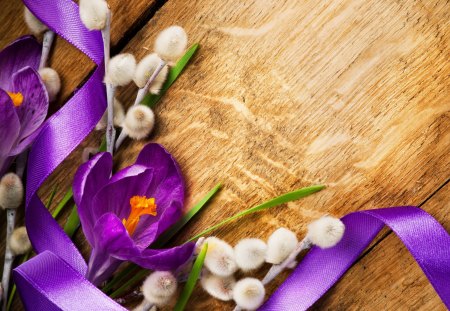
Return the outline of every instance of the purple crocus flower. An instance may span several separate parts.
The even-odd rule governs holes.
[[[32,36],[24,36],[15,41],[0,52],[0,176],[6,171],[14,157],[21,153],[29,147],[38,134],[42,124],[46,118],[49,102],[47,91],[37,72],[40,60],[41,50],[41,46]]]
[[[171,155],[161,146],[157,144],[148,144],[141,152],[138,157],[136,163],[118,172],[111,177],[113,163],[110,153],[100,153],[80,167],[75,176],[73,187],[74,199],[76,203],[83,231],[92,248],[86,278],[96,285],[107,279],[118,267],[123,260],[131,261],[145,268],[155,270],[174,270],[188,260],[193,252],[194,244],[190,243],[170,249],[152,249],[148,248],[157,238],[164,231],[176,222],[182,214],[184,198],[184,183],[179,167]]]

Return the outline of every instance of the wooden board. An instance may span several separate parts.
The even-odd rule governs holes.
[[[324,183],[329,187],[317,195],[236,222],[213,233],[233,244],[243,237],[267,238],[278,226],[288,227],[302,236],[309,221],[326,213],[341,216],[351,211],[395,205],[420,205],[448,180],[450,164],[449,150],[450,68],[450,5],[445,1],[301,1],[243,1],[232,3],[215,0],[168,0],[147,23],[140,21],[140,31],[119,39],[150,4],[139,1],[130,1],[130,8],[114,15],[128,22],[114,29],[115,42],[124,42],[116,49],[134,53],[139,60],[151,49],[157,32],[174,23],[186,27],[191,43],[200,42],[201,48],[194,61],[156,108],[157,126],[149,140],[160,142],[172,152],[181,165],[188,188],[186,209],[190,207],[219,181],[224,182],[224,189],[207,209],[175,241],[179,243],[217,221],[281,193],[311,184]],[[402,274],[406,265],[387,269],[392,257],[412,261],[391,234],[368,253],[318,305],[319,309],[373,309],[382,307],[428,310],[430,306],[438,308],[440,300],[431,289],[419,297]],[[75,54],[69,65],[56,55],[65,53],[67,45],[59,40],[51,63],[62,72],[65,84],[62,99],[66,98],[93,68],[80,70],[79,57]],[[40,193],[46,198],[56,183],[64,190],[71,184],[66,175],[73,174],[80,161],[82,147],[99,145],[100,133],[95,133],[51,176]],[[233,306],[210,299],[201,289],[197,289],[188,310],[231,310]],[[450,230],[449,218],[437,211],[448,211],[446,187],[422,207],[437,217]],[[133,162],[145,142],[127,142],[116,158],[120,168]],[[119,91],[119,98],[128,105],[133,102],[136,88],[131,86]],[[387,278],[380,273],[384,269],[396,287],[384,296]],[[16,0],[7,5],[7,12],[21,10]],[[88,251],[80,232],[76,240],[87,256]],[[422,273],[416,266],[406,278],[413,280]],[[22,23],[1,12],[1,19],[16,24]],[[267,292],[272,292],[288,274],[284,273]],[[24,32],[21,26],[8,35],[13,38]],[[0,25],[0,34],[10,28]],[[423,278],[415,284],[427,284]]]

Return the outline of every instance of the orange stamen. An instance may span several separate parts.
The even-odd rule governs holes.
[[[131,211],[128,218],[121,220],[130,235],[134,233],[139,222],[141,216],[145,215],[149,215],[156,216],[157,214],[156,209],[155,198],[148,198],[145,196],[133,196],[130,200]]]
[[[19,107],[23,102],[23,97],[22,93],[18,92],[19,93],[8,92],[7,93],[11,99],[15,107]]]

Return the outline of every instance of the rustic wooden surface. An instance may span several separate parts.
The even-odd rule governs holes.
[[[218,182],[223,181],[224,188],[206,211],[202,212],[175,241],[181,242],[211,224],[240,210],[287,191],[311,184],[324,183],[329,187],[320,193],[294,203],[249,217],[214,232],[232,244],[244,237],[266,238],[279,226],[288,227],[302,236],[309,221],[326,213],[341,216],[351,211],[396,205],[419,205],[434,216],[449,230],[449,181],[450,113],[450,3],[446,1],[361,1],[353,0],[331,1],[241,1],[233,3],[216,0],[120,1],[110,1],[114,12],[113,31],[113,52],[132,52],[139,60],[147,53],[158,31],[174,23],[186,27],[191,43],[200,42],[201,49],[192,63],[156,108],[157,126],[149,140],[161,143],[173,153],[182,167],[188,188],[186,209],[190,207]],[[444,306],[413,259],[395,236],[386,229],[344,277],[314,308],[320,310],[445,310]],[[86,78],[94,67],[87,59],[59,38],[50,63],[62,74],[64,85],[62,94],[53,109],[57,109]],[[70,186],[70,177],[80,162],[82,148],[97,145],[102,134],[94,132],[57,170],[42,188],[41,195],[44,200],[56,183],[62,190]],[[0,47],[27,31],[21,18],[21,5],[18,0],[4,1],[0,16]],[[231,310],[233,305],[212,300],[198,287],[188,310]],[[119,168],[131,164],[145,142],[127,142],[116,157]],[[128,105],[133,101],[136,88],[131,86],[120,91],[119,98]],[[75,239],[87,257],[88,250],[80,231]],[[284,273],[267,291],[272,292],[289,273]],[[20,302],[16,300],[14,310],[21,310]]]

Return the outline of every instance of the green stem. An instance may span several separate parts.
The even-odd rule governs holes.
[[[53,218],[55,218],[59,215],[62,210],[66,205],[72,198],[73,197],[73,193],[72,188],[70,188],[59,203],[55,209],[52,214]]]
[[[189,299],[192,294],[194,288],[200,276],[203,265],[206,255],[208,247],[208,243],[205,243],[202,248],[196,260],[195,261],[186,283],[174,308],[174,311],[180,311],[184,310]]]
[[[284,194],[280,196],[265,202],[259,205],[244,211],[240,212],[237,214],[222,221],[214,226],[210,227],[186,241],[185,243],[190,242],[234,220],[247,215],[266,209],[299,199],[305,197],[321,190],[326,187],[322,185],[315,185]]]
[[[130,287],[134,286],[150,272],[147,270],[142,270],[138,272],[118,289],[111,294],[110,297],[114,299],[119,297],[123,295],[128,289]]]
[[[72,209],[71,214],[70,214],[64,227],[64,230],[69,237],[73,237],[73,236],[80,225],[80,221],[77,210],[76,206],[75,205]]]
[[[110,292],[115,286],[116,285],[122,282],[127,278],[128,278],[128,275],[131,275],[139,271],[141,268],[135,264],[131,263],[115,276],[114,275],[113,279],[102,288],[102,291],[106,293]]]

